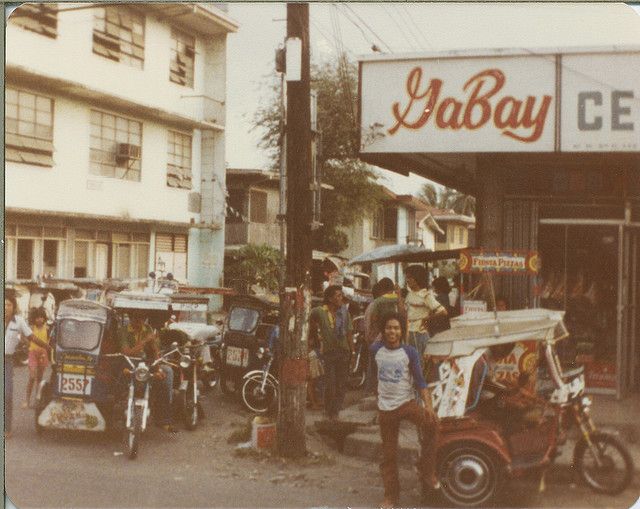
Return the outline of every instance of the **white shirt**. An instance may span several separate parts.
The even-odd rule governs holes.
[[[417,291],[409,291],[406,297],[405,302],[407,308],[408,328],[410,332],[426,332],[426,328],[422,325],[422,321],[436,311],[442,306],[436,299],[432,291],[424,288]]]
[[[27,337],[33,335],[32,331],[24,319],[20,316],[15,315],[6,327],[5,332],[5,348],[4,355],[13,355],[20,340],[20,334]]]

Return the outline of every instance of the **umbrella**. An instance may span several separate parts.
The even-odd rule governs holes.
[[[392,263],[393,262],[414,262],[418,263],[446,259],[455,259],[459,258],[460,249],[437,251],[432,251],[422,246],[418,246],[410,244],[400,244],[394,245],[382,246],[357,256],[349,261],[348,265],[356,264],[382,262]]]

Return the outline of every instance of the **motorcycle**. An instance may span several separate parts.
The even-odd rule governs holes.
[[[279,383],[276,377],[271,373],[271,369],[274,359],[272,353],[261,347],[256,354],[258,358],[265,362],[262,370],[254,370],[245,374],[243,378],[244,381],[241,392],[243,402],[248,409],[254,412],[262,414],[274,409],[278,397]]]
[[[348,385],[350,389],[360,389],[364,384],[367,372],[368,356],[368,345],[365,339],[364,331],[362,328],[363,316],[359,316],[353,319],[353,340],[354,348],[350,359],[350,363]]]
[[[198,421],[204,415],[199,398],[200,394],[199,381],[204,384],[204,380],[201,380],[201,370],[203,365],[203,361],[201,353],[206,346],[200,341],[194,339],[190,339],[179,348],[179,357],[177,365],[171,363],[171,366],[176,369],[178,377],[174,377],[174,388],[178,391],[174,398],[174,410],[184,421],[187,430],[194,430],[197,426]]]
[[[157,376],[156,369],[163,363],[168,363],[167,359],[179,352],[176,344],[172,350],[160,356],[150,364],[142,357],[131,357],[121,353],[108,354],[104,357],[122,357],[129,366],[122,371],[129,377],[125,414],[125,430],[127,455],[130,460],[137,457],[141,436],[146,430],[151,410],[149,402],[152,378]]]
[[[487,506],[496,496],[502,483],[509,477],[516,477],[532,472],[545,472],[552,464],[572,427],[578,428],[580,435],[573,452],[575,470],[586,484],[596,492],[613,495],[621,492],[630,484],[634,470],[632,460],[625,446],[613,435],[598,430],[590,415],[591,399],[584,394],[585,384],[583,367],[563,373],[556,350],[556,344],[569,336],[563,322],[563,312],[540,309],[467,314],[451,320],[451,329],[436,335],[429,340],[425,350],[427,381],[431,391],[433,407],[440,419],[440,432],[437,447],[437,471],[441,484],[440,494],[448,503],[465,507]],[[520,360],[514,364],[515,350],[519,348]]]

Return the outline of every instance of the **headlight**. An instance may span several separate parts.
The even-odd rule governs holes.
[[[182,369],[187,369],[191,364],[191,359],[190,357],[186,355],[182,355],[180,358],[179,364]]]
[[[259,359],[261,359],[263,358],[265,353],[265,349],[262,347],[258,348],[258,349],[256,353],[256,357]]]
[[[141,382],[145,382],[149,380],[150,376],[150,372],[148,367],[144,364],[139,364],[136,368],[134,372],[134,376],[137,381]]]

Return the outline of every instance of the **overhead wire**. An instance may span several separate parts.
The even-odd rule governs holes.
[[[424,32],[416,23],[414,18],[409,11],[406,5],[399,5],[399,13],[405,13],[405,19],[408,20],[408,27],[412,33],[417,34],[417,38],[423,41],[427,48],[432,49],[432,46],[424,34]]]
[[[361,33],[366,42],[371,45],[371,49],[375,51],[379,51],[377,44],[368,36],[358,22],[352,16],[348,10],[345,9],[349,7],[347,4],[341,3],[343,4],[334,4],[341,8],[342,8],[341,12]],[[373,34],[374,40],[378,39],[379,43],[387,47],[388,52],[393,52],[386,43],[379,38],[379,36],[369,28],[369,31]],[[366,27],[366,23],[364,23]]]
[[[396,12],[391,8],[384,4],[378,4],[383,10],[388,18],[393,22],[409,45],[413,50],[420,48],[420,45],[416,46],[409,36],[410,34],[415,40],[414,34],[404,29],[403,28],[396,18]]]
[[[363,23],[363,24],[384,47],[385,45],[389,52],[393,52],[390,46],[378,35],[360,15],[347,3],[341,4],[347,9],[353,13],[355,17]]]

